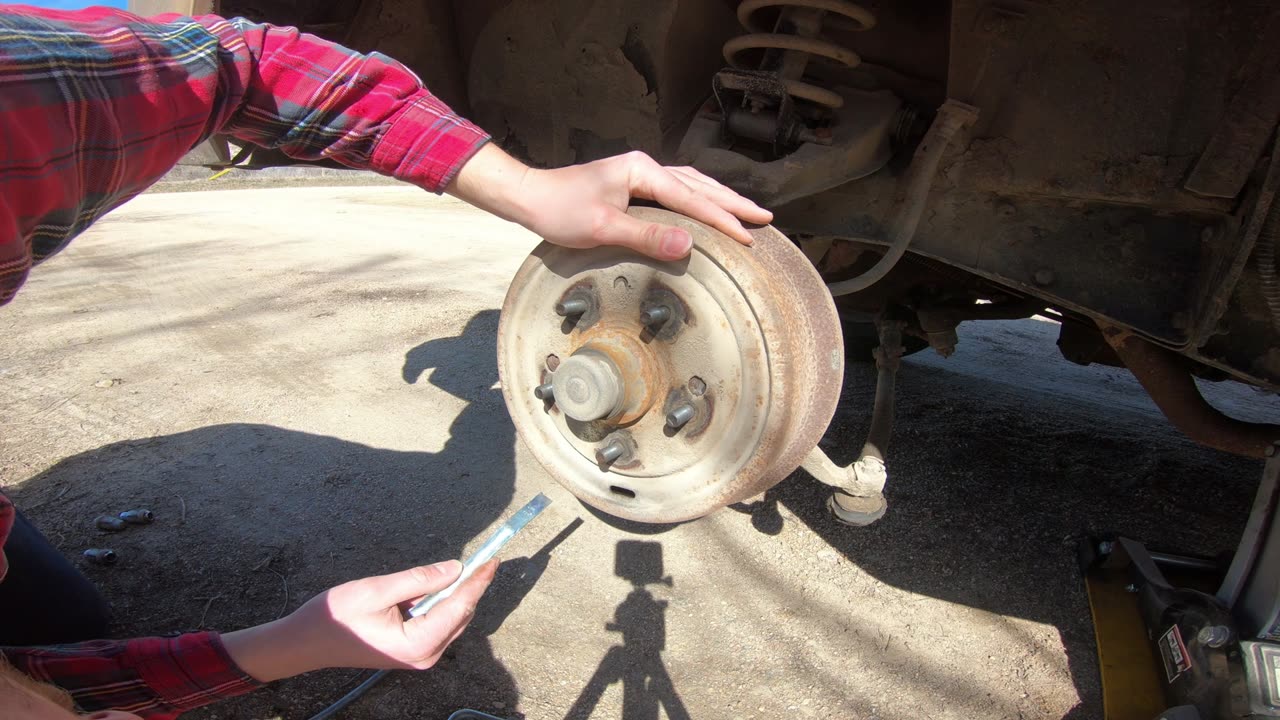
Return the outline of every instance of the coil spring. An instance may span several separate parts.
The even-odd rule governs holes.
[[[840,24],[838,28],[857,32],[869,30],[876,25],[876,17],[865,8],[847,0],[745,0],[738,6],[737,17],[742,25],[750,33],[730,39],[723,47],[724,59],[733,67],[744,68],[744,55],[747,51],[776,49],[805,56],[819,56],[849,68],[857,67],[862,61],[856,52],[820,37],[818,23],[801,31],[806,34],[793,34],[769,31],[779,28],[767,28],[759,24],[754,16],[758,10],[768,7],[780,7],[785,15],[790,8],[824,12],[821,19],[834,27],[833,19]],[[844,99],[837,93],[802,80],[806,58],[790,72],[794,77],[783,77],[784,87],[789,95],[831,108],[840,108]],[[785,64],[780,74],[787,75],[787,69]]]

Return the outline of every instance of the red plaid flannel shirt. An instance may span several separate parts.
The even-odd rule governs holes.
[[[489,138],[434,97],[408,69],[378,53],[363,55],[291,29],[215,17],[143,19],[108,7],[69,12],[0,5],[0,306],[13,298],[33,265],[55,254],[92,222],[153,184],[188,151],[217,131],[303,159],[329,158],[355,168],[375,170],[439,193],[462,166]],[[96,642],[47,648],[4,648],[8,661],[33,677],[68,689],[82,711],[118,709],[161,720],[258,686],[233,664],[215,633],[197,633],[175,637]],[[0,550],[12,526],[12,506],[0,495]],[[0,580],[7,564],[0,553]]]
[[[354,168],[374,170],[439,193],[461,167],[489,139],[485,132],[456,114],[424,88],[412,71],[379,53],[364,55],[291,29],[211,16],[145,19],[106,7],[69,12],[0,5],[0,305],[11,300],[32,266],[54,254],[99,217],[146,189],[174,166],[183,155],[216,131],[302,159],[331,159]]]
[[[116,710],[133,713],[148,719],[167,719],[214,702],[250,691],[261,686],[232,663],[217,633],[207,632],[167,637],[140,638],[125,641],[107,640],[39,648],[0,648],[11,664],[36,680],[53,684],[68,690],[80,711]]]

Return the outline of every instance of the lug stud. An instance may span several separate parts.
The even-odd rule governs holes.
[[[685,403],[677,407],[667,414],[666,419],[666,425],[674,430],[682,427],[695,417],[696,411],[692,405]]]
[[[536,386],[533,392],[536,399],[544,401],[552,401],[554,398],[553,387],[552,383],[549,382]]]
[[[597,450],[596,457],[598,464],[603,465],[608,465],[613,463],[622,457],[626,452],[626,448],[621,441],[615,440],[604,447]]]
[[[555,308],[555,312],[559,315],[565,317],[575,316],[584,314],[589,309],[589,305],[588,301],[580,298],[575,298],[556,303]]]
[[[645,325],[650,327],[661,326],[670,320],[671,316],[671,310],[666,306],[655,306],[642,312],[641,317],[641,322]]]

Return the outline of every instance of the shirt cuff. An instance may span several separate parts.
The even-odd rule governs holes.
[[[372,169],[437,193],[443,192],[462,167],[491,138],[484,130],[456,114],[446,105],[428,91],[423,90],[416,94],[390,121],[390,126],[374,148],[371,159]]]
[[[238,668],[227,652],[218,633],[202,632],[164,638],[144,638],[128,641],[126,650],[141,680],[171,709],[181,713],[224,699],[249,692],[263,685]]]

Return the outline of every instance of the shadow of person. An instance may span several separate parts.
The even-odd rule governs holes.
[[[618,541],[615,553],[615,575],[631,582],[633,589],[616,609],[614,621],[606,625],[606,631],[622,633],[622,643],[610,649],[565,716],[567,720],[583,720],[592,716],[608,686],[622,682],[623,704],[621,714],[607,714],[625,720],[658,720],[661,708],[670,720],[688,720],[690,716],[679,697],[661,655],[665,647],[667,601],[656,599],[646,586],[653,584],[673,585],[673,579],[663,576],[662,546],[654,541]]]
[[[450,425],[450,437],[439,452],[391,451],[337,438],[257,424],[214,425],[178,433],[115,443],[68,458],[22,484],[15,498],[55,544],[68,551],[108,544],[121,558],[116,567],[85,569],[115,608],[117,637],[164,634],[210,628],[227,630],[263,623],[290,611],[316,593],[349,580],[460,556],[466,543],[501,519],[514,497],[515,434],[495,384],[495,311],[477,313],[458,336],[427,341],[406,353],[405,377],[415,379],[431,366],[430,382],[468,402]],[[395,673],[346,713],[351,718],[446,716],[461,706],[514,707],[519,699],[513,677],[493,655],[483,634],[467,633],[454,654],[427,673]],[[237,717],[307,717],[352,688],[364,672],[336,670],[314,673],[220,705],[215,713]],[[153,524],[106,537],[83,519],[131,507],[150,507],[157,516]]]

